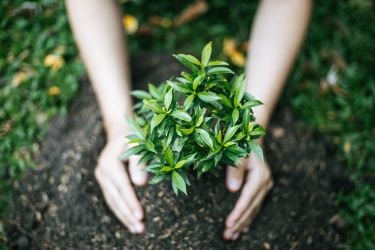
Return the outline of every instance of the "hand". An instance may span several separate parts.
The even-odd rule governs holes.
[[[263,161],[252,152],[249,157],[242,160],[241,164],[236,168],[229,166],[227,168],[227,174],[226,183],[229,190],[235,192],[241,188],[246,170],[247,170],[247,177],[240,196],[234,208],[226,219],[225,225],[225,229],[222,237],[227,240],[236,240],[242,232],[247,232],[249,226],[259,211],[262,203],[267,194],[273,185],[273,182],[270,169],[267,162]]]
[[[111,136],[100,155],[98,160],[98,164],[95,170],[95,176],[101,187],[106,203],[119,220],[128,228],[131,233],[144,233],[145,227],[142,221],[144,214],[141,205],[136,196],[129,178],[127,171],[119,157],[125,150],[125,141],[124,136],[131,133],[129,129],[125,129],[118,132]],[[131,156],[128,161],[130,177],[132,182],[137,185],[145,185],[147,181],[147,174],[142,171],[142,166],[137,165],[140,156]]]

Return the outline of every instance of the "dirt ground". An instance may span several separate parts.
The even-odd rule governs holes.
[[[95,180],[93,173],[97,157],[104,144],[104,137],[100,113],[93,93],[87,81],[83,81],[79,96],[69,109],[69,115],[56,117],[50,124],[50,128],[41,144],[40,153],[36,160],[37,168],[27,173],[24,178],[14,184],[15,188],[14,203],[5,226],[8,238],[8,246],[13,249],[216,249],[346,249],[345,241],[337,228],[341,222],[333,217],[338,213],[334,198],[340,189],[350,188],[350,183],[343,173],[344,165],[335,159],[334,149],[326,143],[323,137],[298,126],[298,122],[288,107],[279,107],[276,111],[267,135],[265,154],[273,170],[275,185],[266,200],[263,208],[251,227],[250,231],[236,242],[226,242],[221,238],[224,219],[234,205],[238,195],[229,193],[224,186],[224,170],[219,178],[208,176],[199,181],[193,178],[188,197],[174,195],[169,184],[151,185],[136,190],[146,212],[146,234],[135,236],[128,233],[106,206],[98,185]],[[150,82],[156,83],[179,73],[180,69],[172,57],[160,55],[150,59],[146,56],[138,56],[132,60],[135,88],[139,88]]]

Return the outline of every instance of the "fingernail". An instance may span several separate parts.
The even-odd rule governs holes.
[[[224,232],[224,238],[228,240],[229,239],[231,239],[232,235],[232,233],[231,232],[227,230],[227,231]]]
[[[232,239],[233,240],[237,240],[239,236],[239,233],[237,232],[233,234]]]
[[[234,178],[230,178],[228,181],[228,185],[230,189],[235,190],[237,190],[239,187],[239,182],[238,180]]]
[[[136,230],[135,229],[133,225],[131,226],[129,226],[129,230],[131,233],[135,233]]]
[[[136,224],[135,227],[137,233],[142,233],[143,229],[143,225],[141,224]]]
[[[138,220],[142,220],[143,218],[143,216],[141,212],[139,211],[134,211],[134,215]]]

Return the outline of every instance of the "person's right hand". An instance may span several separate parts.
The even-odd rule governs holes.
[[[142,171],[142,166],[137,165],[140,156],[131,156],[127,162],[129,168],[130,178],[123,163],[119,158],[121,154],[125,151],[125,142],[124,135],[126,135],[128,131],[127,130],[116,133],[116,136],[111,136],[101,153],[98,159],[98,164],[95,170],[95,176],[103,192],[106,203],[119,220],[128,228],[131,233],[144,233],[145,227],[142,221],[144,215],[142,207],[136,196],[132,186],[131,181],[136,185],[145,185],[147,181],[147,174]]]

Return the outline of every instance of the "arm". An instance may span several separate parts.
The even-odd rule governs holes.
[[[123,136],[131,132],[124,120],[126,115],[132,115],[132,106],[130,94],[130,78],[126,46],[121,23],[120,9],[115,0],[82,0],[78,1],[72,0],[66,0],[69,20],[77,43],[96,95],[102,114],[107,138],[107,142],[98,159],[98,164],[95,170],[95,175],[103,192],[106,201],[110,208],[124,225],[133,233],[140,233],[144,231],[144,224],[142,223],[143,213],[141,206],[136,196],[127,173],[122,163],[118,158],[124,149],[124,143]],[[138,157],[130,157],[129,162],[129,169],[131,180],[136,184],[145,184],[146,177],[137,165]]]
[[[250,55],[247,62],[247,76],[248,80],[247,91],[263,102],[264,105],[254,108],[254,113],[258,123],[264,126],[268,126],[269,121],[303,40],[308,24],[312,7],[312,0],[263,0],[260,5],[255,20],[252,31],[250,43],[251,48]],[[227,218],[224,234],[224,238],[230,240],[236,240],[239,236],[241,232],[246,231],[256,214],[259,210],[262,202],[273,184],[270,169],[267,162],[263,162],[253,154],[250,154],[249,158],[245,159],[238,168],[228,167],[227,172],[227,185],[230,191],[238,191],[241,187],[247,169],[247,175],[241,195],[234,208]]]

